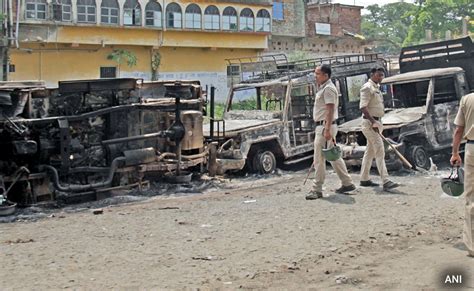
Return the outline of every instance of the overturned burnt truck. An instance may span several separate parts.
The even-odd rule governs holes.
[[[471,39],[467,38],[433,43],[403,48],[400,57],[400,66],[401,74],[385,78],[381,84],[385,91],[384,97],[386,108],[386,113],[382,120],[384,127],[384,134],[411,163],[415,167],[427,169],[430,167],[430,157],[450,147],[452,143],[452,135],[455,128],[454,121],[461,97],[474,89],[474,48]],[[343,149],[343,157],[348,165],[360,165],[365,150],[366,140],[361,131],[361,118],[339,125],[338,141]],[[388,169],[400,169],[403,165],[392,151],[388,150],[385,157]]]
[[[21,205],[27,205],[60,198],[69,203],[106,197],[109,190],[147,186],[146,174],[156,174],[180,180],[191,176],[181,171],[193,167],[203,168],[207,161],[207,153],[202,133],[204,95],[198,81],[174,82],[155,82],[145,83],[139,79],[103,79],[60,82],[58,88],[50,89],[37,82],[0,82],[0,194]]]
[[[371,68],[375,66],[385,66],[385,61],[375,54],[367,55],[352,55],[288,62],[284,56],[264,56],[250,62],[246,59],[229,61],[239,67],[242,77],[239,83],[232,87],[226,100],[223,120],[213,120],[205,129],[205,136],[219,143],[217,154],[217,172],[222,173],[232,170],[244,170],[264,174],[273,172],[279,163],[288,165],[312,158],[315,127],[312,114],[316,92],[314,70],[316,66],[325,63],[330,64],[333,68],[333,79],[341,95],[341,120],[349,120],[358,116],[358,107],[353,101],[356,92],[367,78]]]

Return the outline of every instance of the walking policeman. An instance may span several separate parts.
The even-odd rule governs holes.
[[[463,136],[467,141],[465,148],[465,158],[464,167],[465,171],[464,176],[464,192],[466,200],[465,213],[465,219],[463,237],[464,242],[468,250],[470,256],[474,257],[474,244],[473,240],[474,234],[474,163],[474,93],[466,95],[461,99],[459,110],[455,120],[456,129],[454,133],[453,140],[452,156],[450,161],[453,166],[460,166],[462,162],[459,152],[459,147]]]
[[[338,117],[338,109],[339,99],[337,90],[331,79],[331,69],[329,65],[321,65],[316,68],[315,73],[316,82],[318,86],[318,90],[316,94],[313,112],[313,118],[316,125],[314,147],[314,164],[316,175],[313,185],[313,189],[306,197],[307,200],[322,198],[322,187],[325,179],[326,165],[326,160],[321,151],[327,146],[334,146],[333,139],[334,141],[337,133],[337,126],[336,121]],[[342,183],[342,186],[335,191],[338,193],[343,193],[355,190],[355,186],[348,172],[342,157],[340,157],[336,160],[330,162]]]
[[[400,185],[389,180],[385,162],[385,151],[383,141],[379,133],[382,133],[383,127],[381,120],[384,114],[383,96],[380,90],[380,83],[384,77],[384,70],[381,68],[372,68],[370,78],[362,87],[360,91],[360,108],[363,114],[362,126],[362,131],[367,141],[366,150],[363,157],[361,168],[361,179],[360,186],[368,187],[373,186],[380,186],[368,178],[373,160],[375,158],[377,168],[383,184],[383,190],[387,190],[395,188]]]

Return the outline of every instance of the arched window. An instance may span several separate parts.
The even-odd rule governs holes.
[[[96,5],[95,0],[77,0],[77,21],[81,23],[96,23]]]
[[[247,8],[246,8],[242,10],[240,14],[240,30],[243,31],[254,31],[254,15],[251,9]]]
[[[102,0],[101,9],[101,23],[106,24],[118,24],[119,22],[119,5],[117,1],[118,0]]]
[[[138,1],[136,0],[126,0],[125,4],[124,5],[124,17],[123,22],[124,20],[124,25],[137,26],[141,26],[141,7]]]
[[[39,20],[46,19],[46,13],[47,5],[46,0],[26,0],[26,18],[29,19],[35,19]]]
[[[166,17],[167,27],[170,28],[181,28],[182,26],[182,12],[181,8],[178,4],[174,3],[171,3],[167,5],[166,10]]]
[[[219,11],[217,7],[213,5],[210,6],[209,6],[205,9],[204,22],[204,28],[210,30],[219,30],[220,28],[220,15]]]
[[[162,9],[160,4],[154,0],[150,0],[146,6],[145,8],[146,18],[146,26],[161,27],[162,27]]]
[[[52,6],[53,4],[53,19],[57,21],[61,21],[66,22],[72,21],[72,5],[71,0],[54,0]]]
[[[226,7],[223,12],[223,30],[227,30],[236,31],[238,28],[237,23],[237,11],[232,7]]]
[[[201,10],[199,6],[195,4],[191,4],[189,5],[188,5],[185,11],[185,28],[197,29],[201,29]]]
[[[271,21],[270,14],[267,10],[263,9],[258,11],[256,19],[256,31],[260,31],[269,32],[270,30],[270,25]]]

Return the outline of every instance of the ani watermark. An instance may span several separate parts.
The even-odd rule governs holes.
[[[442,270],[439,274],[438,279],[438,284],[440,288],[454,289],[468,287],[470,284],[470,279],[471,273],[466,270],[462,268],[456,267],[446,268]]]

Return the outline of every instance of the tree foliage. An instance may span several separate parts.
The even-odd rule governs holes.
[[[473,19],[474,7],[474,1],[470,0],[420,0],[415,4],[402,2],[392,3],[381,6],[377,5],[370,5],[366,9],[370,12],[362,17],[362,31],[364,35],[369,41],[373,41],[377,43],[376,51],[384,53],[398,53],[400,47],[420,43],[425,39],[425,31],[430,28],[433,39],[444,39],[446,31],[449,29],[454,37],[461,35],[462,31],[462,18],[467,16]]]
[[[114,49],[112,53],[110,53],[107,57],[107,59],[112,60],[118,64],[119,65],[120,65],[125,61],[126,61],[128,66],[131,67],[135,66],[137,63],[137,59],[136,55],[132,52],[127,50],[121,49]]]
[[[417,44],[425,38],[425,31],[429,29],[432,31],[432,39],[444,39],[447,30],[451,31],[453,36],[460,36],[462,33],[462,19],[466,17],[474,18],[474,1],[470,0],[418,0],[418,7],[415,13],[413,13],[413,20],[409,28],[407,36],[403,43],[405,45]]]
[[[158,80],[158,73],[161,62],[161,53],[160,55],[159,51],[156,51],[152,54],[151,67],[152,75],[152,79],[153,81]]]
[[[392,3],[381,6],[377,4],[371,5],[366,8],[369,12],[368,14],[363,16],[362,23],[362,32],[368,41],[372,41],[377,43],[376,51],[384,53],[393,53],[399,51],[401,46],[408,34],[408,30],[413,20],[413,14],[416,10],[417,6],[410,3],[399,2],[395,3]]]

